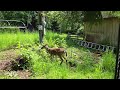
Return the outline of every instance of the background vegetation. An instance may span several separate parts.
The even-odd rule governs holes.
[[[86,49],[76,45],[70,40],[67,40],[66,37],[67,36],[66,34],[62,34],[62,35],[48,31],[47,34],[44,39],[44,43],[46,43],[51,47],[58,47],[62,46],[67,49],[68,55],[67,59],[72,62],[77,63],[77,67],[70,67],[70,66],[65,64],[65,61],[60,67],[60,61],[58,57],[53,58],[53,62],[50,61],[49,54],[43,49],[44,50],[39,50],[41,46],[40,44],[39,46],[38,33],[20,33],[22,32],[16,33],[6,33],[0,34],[0,49],[2,50],[6,49],[10,49],[13,45],[14,47],[12,48],[16,48],[18,49],[20,54],[24,55],[28,59],[29,63],[29,69],[32,73],[32,76],[29,78],[38,78],[59,79],[57,78],[64,79],[85,79],[89,78],[94,79],[111,79],[114,77],[115,59],[115,55],[111,52],[105,52],[102,57],[95,57],[93,54],[93,53]],[[5,74],[4,79],[6,76]],[[3,78],[3,76],[0,77]],[[16,76],[11,76],[14,77]]]
[[[1,56],[5,56],[1,52],[11,49],[13,49],[19,52],[15,52],[17,53],[24,56],[28,60],[28,64],[27,65],[28,69],[32,74],[29,78],[33,79],[34,78],[39,78],[44,79],[42,78],[49,79],[113,79],[114,77],[115,63],[115,59],[116,55],[111,52],[107,51],[103,53],[102,52],[102,56],[96,56],[92,51],[82,47],[75,45],[72,41],[67,39],[67,34],[65,34],[69,32],[77,34],[76,33],[84,32],[84,21],[90,21],[92,25],[96,19],[96,21],[98,21],[102,20],[102,16],[101,13],[104,13],[108,15],[113,15],[117,17],[119,17],[120,16],[120,12],[118,11],[68,11],[45,11],[47,26],[46,25],[47,31],[46,29],[47,32],[44,38],[44,44],[48,44],[50,48],[51,47],[63,47],[67,50],[68,54],[67,60],[77,64],[77,67],[69,67],[71,66],[65,64],[65,61],[60,67],[60,61],[58,57],[53,58],[53,62],[50,61],[49,55],[44,49],[40,51],[41,44],[39,44],[39,37],[37,29],[33,32],[30,33],[29,31],[25,33],[19,31],[21,30],[17,29],[10,29],[4,30],[0,29],[0,52]],[[38,19],[36,11],[0,11],[0,18],[3,19],[9,20],[10,19],[15,19],[23,21],[26,24],[32,21],[32,17],[35,17],[36,21]],[[19,76],[14,71],[10,72],[0,73],[0,78],[19,78]],[[52,32],[52,28],[51,28],[53,20],[54,21],[58,22],[59,29],[61,33]],[[37,25],[39,23],[36,23],[36,27]]]

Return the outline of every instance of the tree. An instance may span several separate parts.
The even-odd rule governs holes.
[[[57,21],[52,21],[52,23],[51,27],[52,31],[59,32],[59,23],[58,25]]]
[[[48,17],[47,22],[48,20],[48,27],[47,25],[48,29],[50,27],[53,20],[57,21],[60,26],[60,28],[62,32],[66,32],[67,30],[69,31],[73,31],[75,32],[79,29],[84,25],[84,22],[82,21],[87,21],[85,20],[92,22],[93,24],[95,20],[98,21],[100,21],[102,18],[101,12],[99,11],[50,11],[46,13],[47,17]]]

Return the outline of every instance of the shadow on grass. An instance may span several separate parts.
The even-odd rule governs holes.
[[[84,46],[77,45],[77,42],[73,42],[71,38],[66,37],[66,43],[68,47],[72,47],[84,50],[85,51],[95,52],[96,50],[83,47]]]
[[[77,43],[72,41],[72,39],[67,37],[66,38],[66,43],[68,47],[72,47],[76,48],[81,49],[81,48],[87,50],[87,49],[79,45],[77,45]]]

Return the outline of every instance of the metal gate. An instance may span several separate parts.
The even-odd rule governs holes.
[[[25,24],[24,23],[24,22],[17,20],[0,20],[0,28],[12,28],[25,29],[27,28]],[[16,24],[15,25],[15,23],[16,23]]]

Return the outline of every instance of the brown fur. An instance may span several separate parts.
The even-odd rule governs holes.
[[[59,57],[61,60],[60,66],[65,58],[66,60],[65,55],[65,53],[67,57],[67,53],[64,48],[49,48],[47,44],[45,45],[41,48],[41,49],[45,48],[47,52],[51,55],[51,57],[55,55]],[[67,64],[67,59],[66,62]],[[63,60],[63,58],[64,58],[64,59]]]

